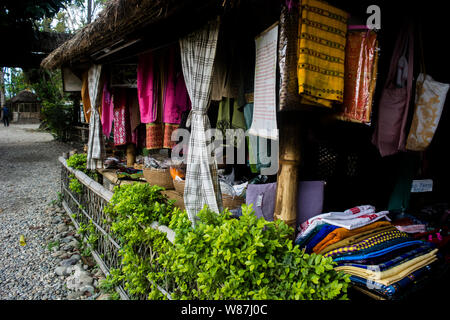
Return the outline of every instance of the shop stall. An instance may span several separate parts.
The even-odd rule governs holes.
[[[330,257],[335,263],[335,270],[349,275],[353,289],[375,299],[398,299],[419,296],[439,279],[448,281],[449,169],[441,155],[448,143],[448,68],[434,31],[443,23],[430,8],[419,12],[415,7],[377,1],[348,2],[311,0],[287,1],[185,1],[175,4],[171,1],[160,7],[151,1],[141,1],[138,7],[117,1],[106,8],[99,18],[46,58],[41,66],[69,68],[79,79],[85,119],[89,122],[89,140],[87,144],[87,168],[100,172],[106,187],[135,182],[163,186],[169,199],[175,199],[178,207],[186,210],[193,227],[197,224],[197,214],[205,205],[218,214],[227,208],[237,220],[242,214],[242,204],[252,205],[255,215],[268,221],[281,220],[295,229],[293,242],[305,252]]]

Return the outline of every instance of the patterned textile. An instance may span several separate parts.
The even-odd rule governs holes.
[[[115,90],[114,95],[114,145],[118,146],[121,145],[125,145],[131,143],[132,137],[131,138],[130,118],[129,111],[127,107],[127,96],[126,89],[121,88]]]
[[[383,232],[390,231],[395,231],[396,229],[395,227],[391,226],[382,226],[377,228],[362,232],[359,234],[354,235],[339,241],[330,245],[326,247],[318,253],[323,254],[324,254],[333,250],[350,245],[357,243],[369,237],[377,235]]]
[[[147,123],[146,126],[146,148],[151,150],[154,149],[159,149],[163,148],[164,135],[163,124],[161,123]]]
[[[186,178],[184,196],[184,203],[190,220],[195,227],[197,212],[207,205],[209,209],[219,213],[223,210],[222,197],[217,175],[217,164],[214,156],[209,156],[207,148],[207,140],[205,132],[211,127],[207,114],[211,89],[211,78],[215,55],[219,28],[219,18],[208,23],[204,28],[190,34],[180,40],[181,58],[184,77],[192,105],[192,109],[186,123],[187,127],[191,126],[191,134],[188,145]]]
[[[376,279],[377,281],[378,282],[384,285],[390,285],[400,280],[409,274],[438,260],[435,253],[434,255],[428,256],[428,255],[416,263],[411,265],[411,264],[406,268],[386,278],[380,279]]]
[[[298,35],[299,13],[298,9],[296,8],[289,10],[286,6],[282,5],[279,26],[278,62],[280,74],[279,97],[279,110],[297,109],[301,102],[298,86],[297,72],[291,72],[291,70],[296,70],[298,59],[297,55]]]
[[[339,226],[348,229],[355,229],[372,223],[384,217],[388,214],[388,211],[383,211],[376,213],[374,207],[369,205],[365,205],[346,210],[343,212],[331,212],[318,215],[313,217],[302,223],[299,227],[300,234],[297,237],[305,237],[315,226],[326,223]]]
[[[379,221],[351,230],[345,228],[341,228],[334,230],[330,233],[315,246],[313,250],[316,254],[322,251],[327,247],[342,240],[352,236],[366,233],[366,231],[370,231],[376,229],[380,227],[385,227],[392,226],[390,222],[386,221]]]
[[[88,72],[88,80],[89,94],[91,106],[91,113],[89,125],[89,134],[87,154],[87,169],[93,170],[103,167],[103,161],[105,154],[103,136],[100,115],[98,109],[101,104],[102,94],[102,84],[100,80],[102,65],[93,65]]]
[[[431,251],[433,247],[428,245],[420,244],[415,244],[415,245],[404,247],[377,257],[373,257],[368,259],[353,260],[349,262],[345,261],[337,262],[338,265],[346,265],[363,266],[378,265],[382,265],[385,263],[390,263],[390,261],[409,253],[409,252],[417,250],[417,253],[422,252],[427,252]]]
[[[164,131],[163,144],[163,148],[171,149],[176,145],[176,141],[172,141],[172,134],[179,126],[179,124],[176,124],[164,123]]]
[[[298,44],[298,59],[297,72],[299,91],[307,104],[317,104],[331,107],[333,101],[343,103],[344,83],[344,68],[348,13],[334,7],[323,1],[313,0],[301,0],[300,7],[299,37]]]
[[[404,237],[409,237],[406,233],[396,230],[394,231],[389,231],[383,232],[377,235],[367,238],[367,239],[350,246],[348,246],[336,249],[329,252],[324,255],[326,257],[331,257],[337,255],[344,254],[342,253],[352,252],[372,247],[376,245],[392,239]]]
[[[391,277],[412,267],[418,263],[426,260],[431,257],[435,257],[438,250],[439,249],[435,249],[430,252],[426,253],[421,253],[414,255],[405,261],[398,263],[383,270],[379,269],[377,265],[364,268],[353,266],[344,265],[336,267],[335,268],[336,271],[342,271],[346,273],[363,277],[367,279],[374,280],[378,280],[385,279]]]
[[[415,240],[409,241],[405,241],[405,238],[396,238],[381,244],[372,248],[373,251],[368,252],[364,252],[364,250],[360,251],[354,252],[356,254],[350,255],[346,255],[333,258],[333,262],[351,261],[364,259],[368,259],[381,256],[387,253],[392,252],[401,248],[412,246],[419,244],[423,244],[423,241]]]
[[[387,286],[377,282],[373,281],[369,281],[361,277],[355,276],[354,275],[350,276],[350,280],[354,283],[364,286],[366,286],[375,291],[389,298],[395,296],[400,292],[412,285],[419,279],[424,277],[432,271],[432,265],[426,265],[426,266],[415,271],[406,276],[398,281]]]
[[[328,224],[321,228],[320,231],[307,243],[305,252],[307,253],[311,253],[316,245],[318,243],[331,232],[336,229],[340,227],[337,226],[329,225]]]
[[[435,81],[431,76],[420,73],[416,82],[415,110],[407,141],[406,147],[408,150],[419,151],[424,151],[428,146],[430,144],[436,130],[441,116],[447,93],[449,89],[450,85]]]
[[[376,49],[377,45],[377,34],[373,31],[350,31],[347,36],[347,41],[345,57],[345,63],[344,100],[340,111],[336,116],[338,119],[362,123],[370,123],[372,107],[372,100],[375,88],[377,73],[378,54]]]

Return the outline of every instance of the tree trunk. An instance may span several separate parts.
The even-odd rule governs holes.
[[[92,15],[92,0],[87,0],[87,24],[91,23]]]
[[[4,106],[6,101],[5,96],[5,90],[4,79],[4,75],[3,68],[0,68],[0,106],[2,107]]]

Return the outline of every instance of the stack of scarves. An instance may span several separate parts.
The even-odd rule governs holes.
[[[301,0],[299,8],[298,43],[297,49],[298,59],[297,65],[298,91],[301,97],[301,102],[305,104],[332,107],[333,103],[342,103],[344,94],[344,70],[348,13],[332,6],[323,1],[313,0]]]
[[[373,206],[360,206],[341,212],[330,212],[313,217],[301,224],[295,243],[303,248],[306,253],[314,253],[329,257],[336,263],[335,270],[348,274],[352,283],[356,286],[361,286],[386,299],[395,299],[419,282],[429,277],[438,260],[438,250],[434,244],[414,238],[410,234],[400,231],[389,221],[384,213],[376,213]],[[364,220],[364,216],[370,216],[374,214],[372,221]],[[339,225],[346,225],[346,228]]]

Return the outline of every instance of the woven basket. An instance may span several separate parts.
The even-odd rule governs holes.
[[[175,189],[174,188],[174,186],[172,178],[169,169],[160,169],[148,168],[144,168],[143,171],[144,178],[145,178],[147,182],[151,185],[157,185],[163,187],[167,190]]]
[[[231,209],[235,209],[241,207],[242,204],[245,204],[245,198],[244,198],[237,196],[233,196],[226,194],[222,194],[222,198],[224,210],[226,208]]]
[[[183,195],[184,194],[185,180],[173,180],[173,184],[176,191],[179,193]]]

